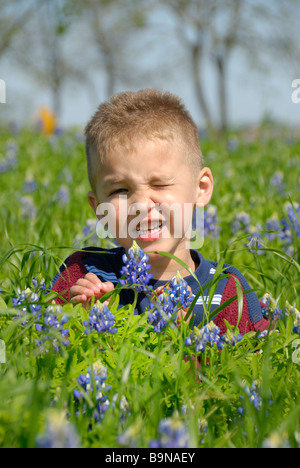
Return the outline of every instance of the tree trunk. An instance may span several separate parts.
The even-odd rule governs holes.
[[[192,73],[195,89],[197,100],[201,111],[205,120],[206,127],[209,132],[214,131],[214,128],[212,120],[209,109],[203,89],[203,86],[201,78],[201,66],[200,68],[201,60],[201,48],[199,44],[195,44],[192,48]]]
[[[218,90],[219,103],[220,111],[220,124],[219,129],[221,133],[225,133],[228,129],[228,120],[227,97],[227,93],[226,80],[227,76],[226,69],[226,55],[217,55],[215,62],[217,70],[217,76],[218,84],[217,82]]]

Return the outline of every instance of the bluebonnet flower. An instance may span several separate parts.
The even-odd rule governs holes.
[[[177,319],[177,314],[180,308],[188,308],[192,301],[187,282],[182,277],[178,271],[177,274],[173,277],[168,286],[156,299],[154,307],[148,315],[148,319],[147,323],[154,325],[154,331],[160,333],[172,320],[173,322]]]
[[[75,239],[76,247],[79,247],[79,243],[80,244],[87,247],[88,243],[97,244],[99,240],[96,233],[97,221],[96,217],[95,219],[87,219],[86,224],[83,228],[83,236],[79,234],[77,235]],[[84,238],[88,237],[88,239]]]
[[[34,204],[34,201],[31,195],[25,195],[21,197],[19,197],[20,207],[21,214],[24,219],[29,218],[33,219],[36,217],[37,211],[37,210]]]
[[[278,215],[272,215],[271,217],[267,219],[266,224],[266,230],[269,231],[275,231],[273,232],[269,232],[265,234],[268,239],[271,240],[275,239],[279,234],[281,230],[281,225],[277,216]]]
[[[259,255],[263,255],[264,251],[258,249],[263,249],[263,246],[261,242],[262,241],[262,237],[260,233],[259,232],[259,228],[253,227],[255,226],[250,226],[250,231],[252,231],[251,235],[249,236],[248,237],[248,243],[246,243],[246,247],[251,251],[249,252],[255,253]]]
[[[6,153],[5,158],[0,161],[0,173],[5,173],[16,168],[18,164],[17,154],[18,152],[18,146],[12,141],[11,141],[7,143],[6,148]]]
[[[38,186],[36,182],[33,177],[32,175],[26,177],[22,190],[23,192],[27,193],[31,193],[37,190]]]
[[[300,335],[300,313],[297,311],[296,310],[294,324],[293,328],[293,332],[299,335]]]
[[[91,308],[88,320],[83,322],[84,326],[86,326],[85,333],[88,334],[94,331],[94,330],[98,333],[103,333],[107,332],[111,334],[115,334],[118,330],[115,326],[115,316],[111,312],[106,304],[97,301],[95,305]]]
[[[31,311],[32,312],[34,313],[40,310],[41,306],[37,304],[35,304],[39,299],[39,297],[37,293],[33,292],[30,288],[26,288],[25,290],[21,291],[20,288],[17,288],[17,291],[19,294],[18,298],[12,298],[13,306],[18,306],[22,304],[24,304],[23,308],[22,306],[22,310],[25,314],[27,312],[27,308],[25,304],[28,304]]]
[[[228,329],[225,334],[223,334],[220,338],[221,341],[226,344],[231,346],[235,346],[238,342],[240,342],[243,337],[243,335],[241,334],[235,334],[231,331]]]
[[[69,187],[66,185],[61,185],[59,190],[57,194],[57,200],[60,205],[66,205],[69,201]]]
[[[284,176],[283,172],[282,171],[278,171],[274,173],[274,174],[270,179],[270,183],[278,192],[283,193],[284,193],[285,187],[285,183],[283,182]]]
[[[220,227],[217,225],[219,224],[217,214],[217,207],[213,205],[209,205],[207,209],[204,214],[204,236],[208,235],[214,238],[218,238],[219,237]]]
[[[148,315],[147,323],[153,325],[154,329],[154,332],[160,333],[170,322],[175,322],[177,313],[176,315],[177,310],[174,308],[173,303],[169,300],[167,295],[163,293],[159,296],[155,302],[155,306]]]
[[[159,438],[155,440],[151,440],[149,444],[149,448],[189,448],[189,433],[186,425],[180,418],[176,411],[171,417],[162,419],[159,424],[158,430],[159,432]]]
[[[149,257],[138,245],[134,240],[132,246],[128,251],[129,258],[125,253],[122,258],[125,265],[121,268],[120,275],[126,277],[119,280],[120,285],[133,285],[136,290],[140,292],[144,291],[147,292],[151,287],[147,285],[153,276],[151,273],[148,273],[152,265],[147,264]]]
[[[85,247],[92,243],[92,244],[102,246],[102,240],[105,240],[105,247],[114,247],[119,244],[112,238],[110,234],[102,224],[96,219],[88,219],[83,229],[83,236],[79,234],[75,236],[75,245],[78,249],[81,246]]]
[[[294,251],[293,242],[293,238],[295,235],[298,240],[300,237],[300,221],[299,223],[300,215],[300,207],[298,203],[291,204],[289,202],[285,204],[285,209],[287,217],[286,219],[281,220],[282,229],[281,227],[280,239],[283,243],[284,251],[290,255],[293,255]]]
[[[242,211],[242,212],[236,214],[236,215],[231,225],[232,232],[235,233],[239,231],[248,232],[250,228],[250,215],[246,212]]]
[[[258,340],[259,339],[263,341],[265,341],[264,339],[268,334],[268,330],[266,330],[262,331],[258,336]]]
[[[189,306],[192,302],[192,298],[190,295],[190,290],[188,289],[188,285],[186,281],[181,276],[179,272],[172,278],[169,284],[168,289],[168,297],[173,303],[174,307],[180,304],[181,307],[185,308]]]
[[[254,380],[250,387],[246,385],[244,388],[244,392],[247,397],[256,410],[260,410],[262,405],[262,399],[260,395],[260,388],[259,384],[257,380]],[[245,408],[241,407],[237,409],[239,414],[243,414],[244,413],[244,409]],[[244,397],[243,395],[239,395],[240,400],[243,402],[245,398]],[[274,403],[270,399],[269,404],[271,405]]]
[[[68,316],[62,316],[63,312],[62,307],[58,305],[53,301],[51,305],[46,308],[43,315],[43,324],[37,323],[35,324],[35,328],[40,334],[39,338],[36,342],[36,344],[40,349],[42,351],[48,351],[46,344],[53,347],[55,351],[58,351],[61,345],[65,346],[69,345],[70,341],[67,337],[69,333],[68,329],[64,328],[64,326],[69,320]]]
[[[18,308],[21,313],[17,314],[17,318],[22,317],[26,318],[27,313],[30,311],[31,314],[37,318],[39,318],[41,315],[40,311],[41,307],[37,302],[39,301],[39,293],[45,289],[45,282],[44,278],[40,275],[32,279],[32,288],[27,288],[22,291],[18,287],[17,290],[19,296],[12,299],[13,306]],[[22,323],[23,327],[27,325],[27,322],[25,319]]]
[[[121,397],[118,405],[117,407],[117,403],[119,395],[117,393],[113,395],[112,402],[112,406],[113,408],[117,408],[118,407],[120,411],[120,420],[121,422],[125,422],[126,417],[130,415],[129,404],[125,396],[123,394]]]
[[[43,434],[37,436],[36,441],[36,446],[39,448],[80,448],[80,440],[76,430],[74,426],[68,421],[67,421],[65,413],[54,410],[50,410],[47,415],[46,420],[45,430]]]
[[[262,313],[267,319],[271,320],[275,320],[280,316],[282,316],[282,309],[279,308],[277,304],[278,300],[277,302],[269,293],[267,293],[262,297],[262,302],[264,305],[262,308]]]
[[[86,374],[81,374],[77,380],[81,390],[75,389],[73,390],[73,394],[77,406],[82,402],[82,413],[86,414],[88,407],[92,414],[95,422],[98,422],[102,419],[110,404],[106,393],[111,390],[111,386],[105,384],[107,377],[107,368],[99,361],[97,361],[93,364],[92,369],[89,368]],[[76,414],[79,415],[79,409]]]
[[[259,393],[259,386],[257,381],[255,380],[250,387],[250,388],[247,386],[245,386],[244,391],[249,398],[250,402],[253,404],[254,408],[258,410],[261,408],[262,400],[262,399]]]
[[[186,338],[185,343],[186,346],[195,346],[196,352],[201,352],[202,354],[205,350],[207,345],[213,346],[215,344],[217,345],[218,349],[222,349],[224,345],[221,340],[219,335],[221,331],[219,327],[215,325],[213,321],[201,328],[194,327],[192,333]]]
[[[219,223],[217,216],[217,207],[213,205],[209,205],[205,212],[203,212],[203,208],[196,207],[196,208],[193,214],[192,227],[201,237],[209,236],[214,238],[218,238],[220,230]]]

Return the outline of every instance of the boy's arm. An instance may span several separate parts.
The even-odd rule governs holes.
[[[95,296],[96,300],[101,298],[106,293],[114,289],[113,283],[107,282],[103,282],[94,274],[89,272],[85,266],[82,260],[88,253],[83,252],[77,252],[68,257],[65,262],[65,266],[61,267],[59,276],[52,286],[51,290],[59,294],[54,300],[57,304],[63,304],[70,302],[74,304],[81,303],[88,309],[92,296]]]
[[[220,329],[222,334],[226,333],[227,329],[224,319],[232,325],[236,326],[238,323],[238,327],[241,334],[247,333],[251,331],[261,331],[269,329],[271,323],[262,316],[261,304],[254,292],[243,295],[243,306],[242,313],[239,323],[238,320],[238,299],[235,300],[226,307],[215,317],[214,322]],[[224,289],[221,302],[222,304],[233,297],[237,295],[237,289],[235,279],[230,277]],[[240,279],[235,275],[231,275],[238,279],[241,285]]]
[[[88,271],[84,264],[82,260],[85,255],[86,257],[86,252],[76,252],[66,259],[65,263],[60,270],[60,274],[57,279],[52,286],[51,290],[59,294],[54,300],[59,304],[64,304],[69,301],[69,292],[71,288],[80,278],[84,278]]]

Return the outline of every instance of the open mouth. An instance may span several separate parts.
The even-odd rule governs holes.
[[[136,229],[140,234],[141,235],[153,234],[160,231],[162,227],[162,221],[158,222],[156,222],[149,224],[144,224],[140,225],[140,223],[136,228]]]

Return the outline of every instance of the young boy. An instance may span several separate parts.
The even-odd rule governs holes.
[[[194,308],[194,326],[202,322],[204,310],[203,303],[209,297],[209,289],[205,287],[214,277],[216,263],[205,259],[198,251],[189,249],[189,232],[186,224],[187,212],[189,217],[187,225],[190,225],[193,210],[187,211],[187,207],[206,206],[210,201],[213,191],[213,178],[210,168],[204,167],[196,125],[180,99],[171,94],[152,90],[137,91],[120,93],[101,105],[86,127],[86,149],[88,173],[91,189],[88,195],[89,203],[100,220],[104,214],[98,207],[111,208],[111,218],[115,225],[115,239],[120,246],[112,249],[87,248],[85,252],[76,252],[67,259],[54,279],[52,290],[60,294],[56,300],[59,304],[70,300],[73,304],[81,303],[88,309],[92,297],[99,299],[118,284],[123,263],[122,257],[131,246],[134,239],[143,251],[148,254],[153,278],[149,283],[154,289],[161,288],[179,272],[187,283],[193,296],[199,291],[199,284],[186,268],[174,259],[154,252],[169,252],[186,264],[195,274],[203,289]],[[269,323],[262,315],[260,302],[253,291],[244,295],[242,315],[238,321],[238,300],[231,301],[214,319],[222,333],[226,332],[225,320],[234,325],[238,324],[240,333],[268,329]],[[250,289],[244,277],[232,266],[226,265],[223,278],[219,280],[211,302],[211,311],[237,294],[236,280],[240,282],[243,290]],[[144,293],[139,293],[135,313],[141,314],[152,305]],[[122,290],[120,294],[120,306],[133,302],[133,291]],[[178,227],[182,228],[182,235],[178,235]],[[183,217],[176,216],[180,210]],[[176,210],[167,208],[176,206]],[[136,219],[137,211],[141,215]]]

